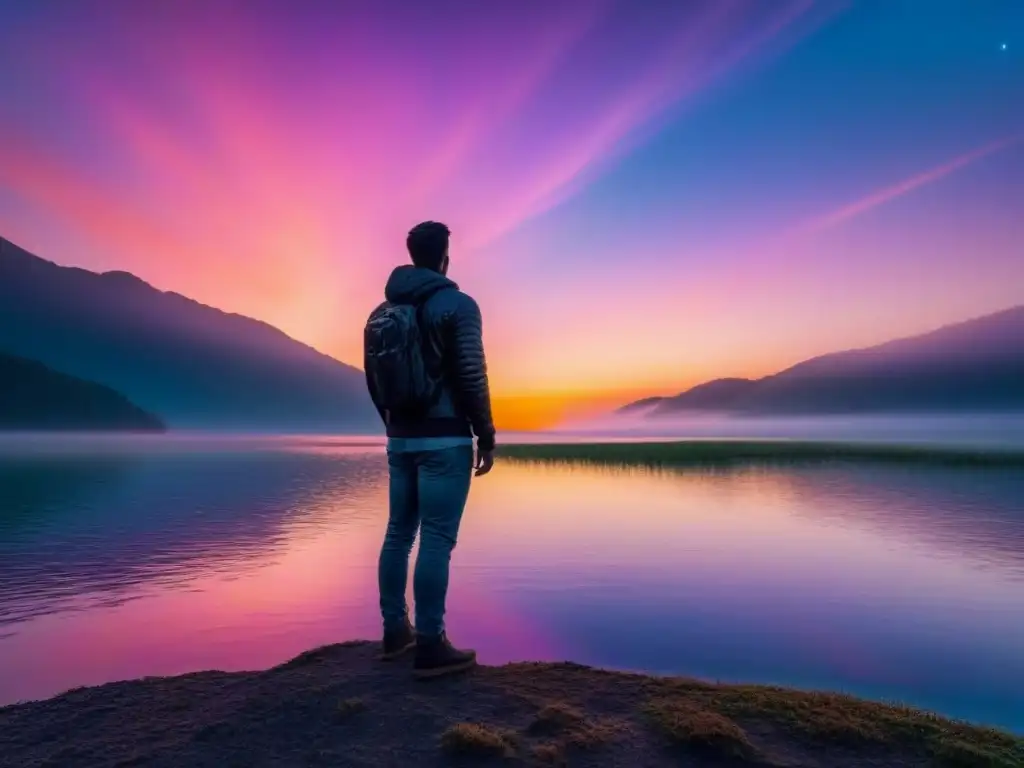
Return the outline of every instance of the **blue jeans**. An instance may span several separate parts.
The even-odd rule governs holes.
[[[390,511],[387,529],[380,556],[378,574],[381,608],[385,631],[403,626],[409,612],[405,598],[410,554],[417,532],[420,531],[420,546],[415,568],[413,583],[416,613],[415,627],[418,634],[435,637],[444,631],[445,604],[449,578],[449,566],[470,486],[474,453],[470,444],[433,450],[399,452],[388,450]]]

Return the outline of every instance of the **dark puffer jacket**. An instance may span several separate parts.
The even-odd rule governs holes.
[[[395,268],[386,284],[385,297],[389,303],[422,305],[420,316],[425,343],[424,357],[429,369],[442,383],[440,396],[425,418],[414,421],[388,421],[382,408],[377,405],[390,437],[465,436],[476,435],[480,450],[493,450],[495,438],[485,357],[482,339],[482,319],[477,303],[448,278],[431,270],[408,265]],[[371,398],[375,392],[368,378]]]

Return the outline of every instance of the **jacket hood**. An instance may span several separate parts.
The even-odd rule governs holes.
[[[443,275],[432,270],[411,265],[403,265],[394,269],[385,285],[385,298],[392,304],[420,304],[433,294],[443,289],[451,288],[458,289],[458,285]]]

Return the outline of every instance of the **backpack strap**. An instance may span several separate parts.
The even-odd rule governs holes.
[[[437,294],[442,292],[448,288],[443,287],[430,293],[415,304],[416,319],[420,334],[421,353],[425,364],[429,361],[427,351],[429,348],[427,330],[424,313],[426,303]],[[427,409],[432,408],[440,399],[444,385],[444,367],[442,362],[438,372],[441,378],[427,403]]]

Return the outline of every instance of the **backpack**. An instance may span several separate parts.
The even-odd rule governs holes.
[[[414,418],[425,416],[440,394],[440,383],[430,376],[424,355],[424,338],[420,326],[420,305],[384,303],[372,313],[364,329],[364,343],[366,372],[372,388],[371,392],[378,405],[387,412],[388,420],[396,414]]]

